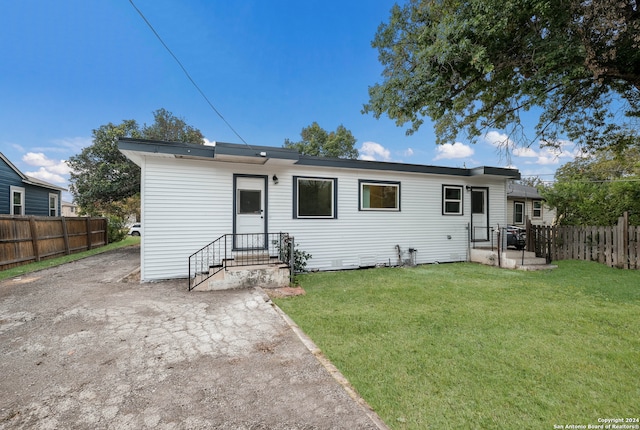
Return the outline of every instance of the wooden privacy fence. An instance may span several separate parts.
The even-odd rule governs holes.
[[[628,225],[628,214],[619,218],[617,226],[540,226],[528,225],[527,232],[527,250],[535,251],[537,256],[545,256],[550,255],[552,261],[569,259],[595,261],[614,267],[626,269],[640,269],[640,227]]]
[[[29,263],[82,251],[106,245],[108,241],[107,236],[107,218],[71,217],[17,216],[5,215],[0,215],[0,270],[3,270]]]

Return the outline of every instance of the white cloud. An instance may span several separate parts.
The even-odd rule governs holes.
[[[47,182],[51,182],[63,184],[66,184],[66,179],[59,175],[52,172],[42,167],[38,171],[32,172],[24,172],[29,176],[37,178]]]
[[[483,137],[486,142],[494,146],[498,147],[502,147],[506,146],[512,148],[515,146],[514,143],[506,134],[495,131],[489,131]]]
[[[390,151],[381,145],[375,142],[367,141],[368,142],[363,142],[361,147],[359,150],[359,159],[363,160],[374,161],[391,161],[391,155]]]
[[[535,150],[532,149],[528,147],[526,148],[517,148],[513,149],[512,154],[513,156],[520,157],[524,157],[533,158],[538,156],[538,155]]]
[[[60,160],[52,159],[48,158],[45,154],[41,153],[29,152],[22,157],[22,161],[31,166],[38,167],[42,167],[51,172],[56,174],[63,175],[69,174],[71,170],[65,160]]]
[[[451,159],[466,158],[472,156],[474,153],[474,149],[468,145],[466,145],[460,142],[456,142],[452,144],[449,143],[438,146],[436,149],[437,154],[434,160],[447,159]]]
[[[57,147],[53,147],[39,148],[42,150],[56,152],[62,152],[67,153],[71,152],[75,154],[79,153],[84,148],[92,145],[93,143],[92,139],[87,137],[73,137],[69,138],[52,139],[52,141]]]
[[[414,152],[412,148],[408,148],[403,152],[403,156],[408,157],[413,156],[414,154]]]
[[[207,146],[215,146],[216,144],[216,142],[215,141],[211,141],[206,138],[204,138],[204,145]]]
[[[32,172],[26,172],[26,174],[49,182],[64,183],[67,181],[60,175],[68,175],[71,170],[65,160],[57,160],[48,158],[44,153],[29,152],[22,157],[22,161],[30,166],[39,167],[39,170]]]

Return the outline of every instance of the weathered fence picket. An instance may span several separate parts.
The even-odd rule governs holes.
[[[41,260],[82,251],[106,245],[108,241],[107,234],[107,218],[65,217],[23,216],[0,215],[0,270],[3,270]]]
[[[527,227],[528,247],[530,251],[535,251],[537,255],[544,256],[549,252],[553,261],[571,259],[596,261],[609,266],[627,269],[640,269],[640,226],[629,226],[628,214],[624,213],[618,220],[617,226],[536,226],[529,223]]]

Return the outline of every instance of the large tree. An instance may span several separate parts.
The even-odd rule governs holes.
[[[579,158],[562,166],[557,170],[554,184],[541,189],[541,193],[546,199],[548,205],[556,209],[560,225],[615,225],[618,218],[627,210],[630,214],[630,222],[634,225],[640,224],[640,145],[630,145],[620,150],[597,150],[593,156]]]
[[[93,130],[93,143],[82,150],[80,154],[70,157],[67,162],[71,168],[70,181],[70,191],[83,213],[90,215],[100,215],[109,214],[122,217],[131,212],[131,201],[140,191],[140,168],[124,156],[118,149],[118,137],[129,137],[168,141],[174,141],[204,144],[202,133],[164,109],[159,109],[154,112],[154,124],[141,126],[134,120],[126,120],[119,124],[109,123]]]
[[[286,138],[283,147],[297,150],[301,154],[306,155],[355,159],[358,157],[358,150],[354,147],[356,140],[352,133],[342,125],[338,126],[335,132],[328,132],[319,126],[317,122],[313,122],[310,126],[303,128],[301,132],[302,141],[293,142]]]
[[[587,148],[604,147],[624,143],[627,136],[636,134],[634,127],[640,114],[640,13],[637,0],[410,0],[403,6],[393,6],[389,22],[379,27],[372,45],[379,50],[379,59],[384,67],[382,82],[369,88],[370,99],[362,111],[378,117],[386,114],[400,126],[410,122],[409,134],[419,129],[426,117],[433,119],[438,143],[452,142],[464,131],[473,142],[491,128],[505,130],[515,142],[527,144],[539,139],[551,145],[566,137]],[[535,136],[524,134],[520,115],[533,108],[539,117]]]

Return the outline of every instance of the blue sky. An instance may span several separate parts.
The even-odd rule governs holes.
[[[535,146],[514,152],[510,165],[493,143],[502,139],[500,130],[493,130],[478,144],[462,141],[436,147],[432,128],[428,120],[412,137],[386,117],[379,119],[361,113],[362,105],[368,101],[368,87],[381,81],[381,66],[370,43],[380,23],[387,22],[393,0],[345,1],[179,0],[133,0],[219,112],[246,142],[257,145],[282,146],[285,139],[300,140],[300,130],[315,121],[329,132],[341,124],[353,132],[361,158],[410,163],[463,167],[484,165],[517,167],[523,175],[538,175],[549,181],[555,169],[573,158],[571,144],[559,155]],[[134,119],[141,124],[153,122],[152,112],[163,107],[203,132],[208,141],[242,142],[208,105],[128,0],[0,0],[0,107],[0,149],[22,172],[61,186],[68,186],[68,169],[63,161],[91,143],[91,131],[106,123]]]

